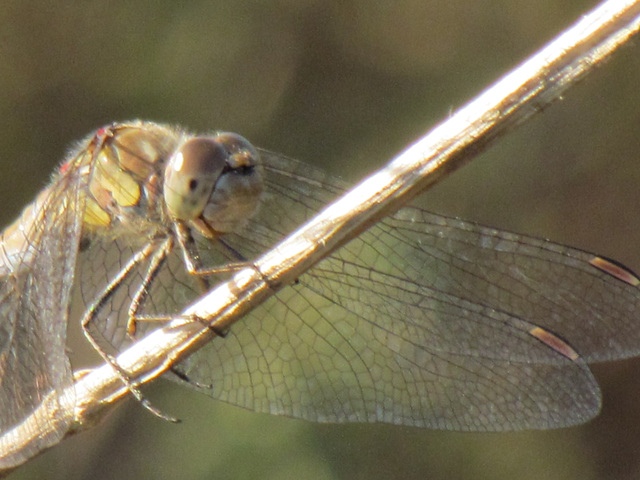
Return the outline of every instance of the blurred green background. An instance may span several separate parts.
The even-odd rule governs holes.
[[[45,183],[70,144],[104,123],[139,118],[181,124],[195,131],[218,129],[238,131],[260,146],[311,162],[353,181],[385,163],[391,156],[533,52],[597,3],[584,0],[405,0],[384,2],[299,0],[251,1],[37,1],[3,0],[0,7],[0,225],[9,222]],[[178,426],[157,420],[129,400],[96,429],[68,440],[21,468],[11,478],[118,479],[134,478],[309,479],[613,479],[640,478],[640,360],[631,360],[593,367],[605,393],[603,415],[584,426],[554,431],[495,434],[466,434],[377,425],[321,425],[243,411],[160,381],[147,391],[155,405],[184,421]],[[428,208],[509,230],[537,235],[610,256],[640,271],[640,232],[636,227],[640,200],[638,152],[640,148],[640,49],[635,41],[550,108],[418,200]]]

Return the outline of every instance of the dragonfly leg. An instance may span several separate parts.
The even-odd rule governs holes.
[[[221,238],[218,238],[218,242],[228,251],[236,258],[238,264],[243,264],[249,266],[250,264],[246,258],[239,252],[225,241]]]
[[[144,278],[139,287],[130,305],[128,312],[127,335],[133,340],[137,339],[135,337],[138,321],[153,321],[166,322],[180,317],[170,316],[138,316],[137,312],[142,307],[148,296],[149,292],[149,288],[157,276],[174,246],[170,236],[152,255],[150,263]],[[182,380],[202,389],[210,389],[212,385],[201,384],[191,379],[183,372],[172,366],[169,370]],[[198,318],[189,318],[193,321],[202,321]],[[216,332],[219,336],[224,336]]]
[[[183,255],[183,259],[187,272],[192,275],[203,276],[233,272],[240,270],[244,268],[253,267],[253,264],[247,261],[234,249],[229,246],[218,237],[211,240],[220,242],[226,248],[231,251],[232,254],[237,257],[240,261],[214,267],[203,267],[193,236],[188,228],[181,222],[175,222],[176,236],[179,245]]]
[[[151,254],[151,260],[144,277],[131,302],[128,311],[128,318],[126,332],[130,339],[136,340],[137,322],[168,322],[177,318],[181,318],[192,321],[202,321],[194,316],[164,315],[138,315],[138,311],[142,308],[148,297],[150,287],[159,273],[167,258],[173,248],[173,242],[170,236],[164,243]],[[202,294],[206,293],[209,288],[209,284],[206,278],[202,277],[197,277],[199,281],[199,288]]]
[[[205,268],[202,263],[198,249],[194,239],[189,229],[182,222],[176,222],[176,237],[183,255],[183,260],[188,273],[197,277],[202,295],[210,289],[210,285],[207,276],[222,273],[234,272],[244,268],[254,267],[252,263],[246,261],[242,255],[219,238],[214,239],[217,241],[232,253],[239,261],[212,268]],[[218,336],[224,338],[228,333],[228,329],[223,330],[211,325],[199,318],[194,318],[193,321],[198,321],[215,333]]]
[[[135,340],[138,321],[157,321],[166,322],[175,317],[167,316],[138,316],[137,313],[147,299],[149,292],[149,288],[157,276],[166,260],[173,247],[173,242],[171,237],[169,236],[158,249],[151,254],[151,260],[144,277],[131,302],[128,311],[128,318],[126,330],[128,337]]]
[[[171,372],[184,382],[196,387],[197,388],[205,390],[209,390],[213,389],[213,384],[204,384],[196,381],[191,378],[187,373],[180,370],[174,365],[170,370]]]
[[[142,308],[148,297],[150,287],[159,273],[174,245],[172,237],[168,237],[162,245],[150,254],[151,260],[144,277],[131,302],[128,311],[128,318],[126,332],[129,338],[136,340],[137,322],[167,322],[181,316],[138,315],[138,311]],[[183,256],[185,267],[188,273],[195,276],[201,295],[210,290],[210,284],[206,276],[210,274],[228,271],[226,266],[219,269],[205,270],[202,266],[199,253],[192,236],[186,231],[178,236]],[[184,320],[195,321],[210,329],[218,336],[223,337],[227,336],[227,330],[222,330],[211,326],[205,321],[192,315]]]
[[[141,405],[159,418],[175,423],[180,421],[175,418],[167,415],[157,409],[145,398],[124,369],[119,365],[114,357],[105,351],[92,334],[89,329],[90,325],[117,290],[120,285],[139,263],[144,261],[152,255],[156,246],[151,242],[138,252],[137,252],[104,289],[102,293],[98,298],[88,309],[84,315],[81,322],[82,329],[85,336],[89,342],[100,355],[114,370],[131,394],[139,401]]]
[[[251,268],[272,288],[270,281],[266,278],[255,264],[249,261],[240,253],[221,238],[217,236],[216,240],[232,255],[239,261],[226,264],[220,267],[216,267],[209,269],[204,268],[201,264],[197,250],[197,247],[190,232],[181,224],[176,224],[178,242],[183,253],[184,262],[188,272],[193,275],[199,276],[208,275],[225,272],[231,272],[240,270],[246,268]],[[222,334],[216,331],[217,335],[225,337],[226,333]],[[300,280],[296,279],[293,283],[298,284]]]

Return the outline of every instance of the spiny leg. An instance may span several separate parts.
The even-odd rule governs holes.
[[[197,278],[201,295],[208,292],[210,288],[210,284],[207,278],[208,275],[212,275],[220,273],[226,273],[253,266],[238,252],[221,239],[219,236],[211,239],[213,241],[217,241],[229,251],[239,261],[214,268],[204,268],[200,256],[197,246],[189,228],[182,222],[176,221],[174,225],[177,241],[182,252],[183,260],[187,272]],[[196,316],[192,321],[196,321],[213,332],[216,335],[223,338],[228,334],[228,330],[222,330],[213,326],[208,322]],[[174,366],[171,370],[177,377],[184,381],[195,385],[201,388],[211,388],[211,385],[203,385],[196,383],[189,377],[187,373],[180,370]]]
[[[133,298],[129,306],[128,313],[128,318],[126,330],[127,334],[132,340],[136,340],[135,336],[137,328],[137,321],[160,321],[165,322],[170,320],[175,317],[167,316],[160,317],[158,316],[138,316],[137,313],[145,302],[149,294],[150,287],[160,271],[173,247],[173,241],[170,235],[158,249],[153,252],[150,262],[144,277]]]
[[[139,259],[133,258],[121,273],[122,277],[116,277],[112,283],[113,290],[124,278],[129,273],[124,270],[131,269],[138,263],[151,255],[151,260],[144,277],[131,302],[128,311],[128,318],[126,330],[127,334],[132,340],[136,340],[135,336],[137,327],[137,322],[141,321],[150,322],[166,322],[179,317],[173,316],[139,316],[138,312],[148,298],[150,286],[158,275],[173,247],[173,237],[168,237],[159,248],[141,255]],[[188,229],[178,229],[177,238],[182,251],[186,270],[197,279],[201,295],[209,291],[210,285],[206,275],[231,271],[247,266],[243,263],[206,270],[203,267],[192,236]],[[227,332],[211,326],[197,317],[193,316],[188,319],[198,322],[213,332],[218,336],[225,337]],[[183,372],[172,366],[171,371],[181,379],[202,388],[210,388],[210,385],[202,385],[194,382]],[[102,303],[106,302],[113,293],[108,286],[104,293]],[[227,245],[223,244],[238,256],[237,252]],[[99,350],[96,341],[90,342]],[[112,358],[109,363],[116,363]]]
[[[240,261],[214,267],[209,267],[205,268],[202,263],[195,241],[188,227],[183,222],[176,222],[174,223],[177,240],[183,255],[183,259],[186,269],[189,274],[201,277],[223,273],[234,272],[248,267],[252,267],[251,263],[246,261],[240,254],[227,244],[218,236],[211,238],[211,241],[217,241],[231,252],[234,256],[239,257]]]
[[[190,275],[194,275],[198,280],[200,290],[202,295],[209,290],[210,286],[207,276],[222,273],[233,272],[253,265],[245,261],[226,264],[225,265],[211,268],[204,268],[198,250],[197,246],[189,228],[183,222],[175,222],[174,226],[179,246],[182,252],[184,264],[187,271]],[[227,334],[229,330],[223,331],[198,318],[193,319],[199,322],[215,333],[216,335],[224,338]],[[242,258],[242,256],[218,237],[210,240],[217,241],[238,257]]]
[[[158,417],[171,422],[176,423],[180,421],[176,418],[168,416],[152,406],[133,383],[127,372],[122,369],[115,358],[104,350],[93,336],[89,330],[90,324],[94,321],[98,314],[115,293],[122,283],[134,270],[137,265],[152,256],[156,248],[154,242],[149,242],[145,247],[136,253],[110,282],[104,289],[99,297],[88,309],[82,318],[81,325],[85,336],[89,342],[100,355],[114,370],[126,387],[132,394],[145,408]]]
[[[217,239],[221,245],[236,258],[238,264],[249,266],[250,264],[246,258],[239,252],[225,241],[221,238]]]
[[[148,297],[150,287],[153,282],[159,273],[174,245],[173,238],[169,236],[158,249],[153,254],[145,275],[130,304],[128,312],[127,335],[134,341],[137,327],[137,322],[141,321],[148,322],[166,322],[179,317],[173,316],[146,315],[142,316],[138,315],[138,311],[142,308]],[[201,267],[202,265],[192,236],[189,234],[187,240],[182,239],[179,243],[183,252],[185,267],[188,273],[196,278],[201,295],[209,290],[210,286],[209,282],[205,275],[207,275]],[[199,321],[197,317],[189,317],[188,320]],[[227,271],[224,267],[215,273]],[[217,335],[222,336],[220,332],[214,331]]]
[[[142,308],[148,297],[151,285],[159,273],[174,245],[173,239],[170,235],[153,253],[146,254],[151,256],[151,260],[144,277],[133,298],[128,309],[127,334],[132,340],[136,340],[137,321],[149,322],[166,322],[179,317],[171,316],[147,315],[143,316],[138,315],[138,311]],[[246,266],[246,263],[206,270],[202,267],[200,256],[191,233],[183,224],[176,222],[176,237],[183,253],[183,259],[187,272],[196,278],[201,295],[205,293],[210,289],[210,284],[206,276],[212,274],[231,271]],[[188,319],[195,321],[209,329],[218,336],[225,337],[227,332],[213,327],[198,317],[193,316]],[[187,375],[173,365],[170,370],[181,379],[190,383],[194,383]],[[194,384],[202,388],[210,388],[210,385]],[[225,244],[222,244],[235,254],[240,255]],[[135,259],[130,263],[137,264]]]
[[[137,313],[148,297],[150,287],[157,276],[173,248],[173,242],[170,236],[153,255],[146,273],[129,307],[128,313],[127,334],[132,340],[136,340],[137,321],[157,321],[166,322],[178,317],[174,316],[138,316]],[[200,388],[211,388],[211,386],[197,383],[190,379],[182,372],[172,365],[169,370],[183,380]]]
[[[203,268],[197,247],[190,231],[183,222],[179,222],[174,223],[178,243],[183,253],[183,257],[188,273],[199,277],[210,275],[237,271],[246,268],[252,268],[269,285],[269,280],[264,276],[260,270],[254,263],[249,261],[240,253],[222,239],[220,235],[210,237],[212,241],[215,240],[226,249],[229,253],[235,257],[239,261],[212,268]],[[298,283],[297,279],[294,283]]]

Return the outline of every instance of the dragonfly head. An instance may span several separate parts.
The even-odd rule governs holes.
[[[173,219],[187,222],[206,236],[236,231],[256,212],[263,189],[263,183],[257,150],[244,137],[231,133],[220,133],[211,137],[194,137],[184,142],[171,157],[165,170],[164,197],[168,212]]]

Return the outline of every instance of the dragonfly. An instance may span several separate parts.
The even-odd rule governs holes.
[[[557,428],[583,423],[599,413],[601,393],[588,364],[634,356],[640,344],[638,278],[631,270],[605,257],[537,238],[506,232],[408,206],[387,217],[318,264],[247,317],[164,375],[214,398],[252,410],[320,422],[378,422],[457,431],[495,431]],[[112,356],[158,325],[152,320],[174,316],[233,268],[261,254],[345,190],[345,184],[312,165],[256,148],[240,135],[222,132],[196,136],[180,128],[147,121],[130,121],[102,127],[77,144],[55,173],[51,182],[0,236],[0,433],[6,433],[32,413],[48,394],[60,402],[42,422],[58,422],[51,436],[36,438],[20,452],[0,452],[0,466],[15,465],[60,441],[70,426],[57,412],[64,406],[62,394],[73,382],[72,368],[65,349],[67,322],[81,322],[88,339],[111,364]]]

